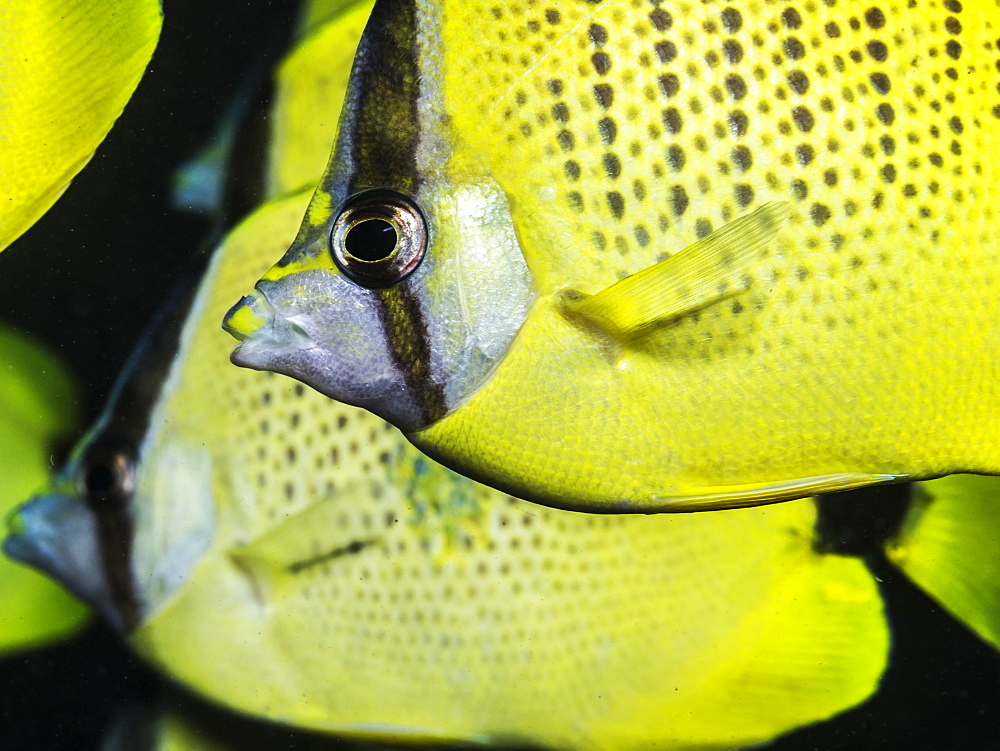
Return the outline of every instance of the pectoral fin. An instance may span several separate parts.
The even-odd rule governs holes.
[[[618,336],[631,336],[653,326],[669,323],[718,301],[746,290],[752,282],[750,270],[763,248],[773,241],[789,213],[788,202],[772,202],[747,215],[734,220],[667,259],[632,275],[593,295],[576,292],[563,296],[566,313],[585,317]]]
[[[229,552],[230,560],[248,576],[258,600],[263,604],[279,598],[285,593],[305,585],[308,578],[300,575],[329,562],[357,555],[380,542],[378,536],[369,534],[361,535],[343,529],[336,520],[349,505],[372,496],[372,484],[359,480],[351,483],[336,493],[320,500],[295,514],[257,538]]]

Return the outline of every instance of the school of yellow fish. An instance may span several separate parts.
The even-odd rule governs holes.
[[[752,505],[897,478],[994,468],[992,340],[988,224],[993,175],[984,153],[998,118],[983,107],[999,95],[985,84],[997,56],[985,3],[872,7],[853,3],[724,5],[651,2],[452,3],[381,0],[372,2],[314,0],[303,7],[299,42],[278,70],[266,202],[229,234],[186,299],[145,338],[96,423],[46,490],[10,518],[5,552],[50,574],[100,611],[149,662],[202,696],[249,715],[366,740],[482,743],[570,748],[730,748],[756,744],[859,704],[875,691],[888,659],[889,632],[875,580],[860,559],[820,552],[813,500],[692,515],[584,515],[558,507],[622,510]],[[1000,647],[1000,543],[991,507],[1000,484],[994,478],[957,475],[921,484],[887,556],[985,640]],[[227,314],[227,329],[246,337],[236,359],[290,374],[362,409],[336,402],[280,375],[233,368],[218,323],[236,296],[262,276],[257,293]],[[157,747],[191,751],[232,746],[167,715]],[[544,502],[550,509],[474,482],[424,457],[408,440],[471,476]],[[425,254],[391,286],[371,282],[416,249]],[[365,243],[396,242],[384,258],[349,239],[358,226]],[[347,75],[359,38],[362,63]]]

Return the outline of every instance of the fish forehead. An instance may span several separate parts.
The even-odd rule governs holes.
[[[387,186],[413,196],[419,187],[416,153],[420,137],[419,108],[421,89],[416,8],[416,0],[382,0],[375,5],[359,47],[349,86],[349,95],[335,157],[351,168],[345,189],[350,193],[367,188]]]
[[[419,53],[417,8],[414,0],[379,0],[374,6],[358,47],[346,94],[336,142],[329,163],[312,199],[297,238],[283,258],[264,278],[279,279],[290,274],[317,268],[329,269],[331,262],[327,252],[330,228],[337,211],[350,196],[365,189],[388,188],[412,197],[418,194],[422,181],[417,156],[421,135],[421,57]]]
[[[454,138],[480,154],[512,200],[519,237],[541,288],[571,284],[592,292],[643,268],[767,201],[790,200],[794,208],[783,237],[793,236],[808,265],[822,272],[838,264],[837,254],[867,264],[879,258],[870,237],[907,236],[915,255],[941,250],[931,233],[958,216],[975,221],[989,218],[979,202],[970,216],[969,196],[993,193],[996,169],[981,156],[998,142],[995,2],[820,3],[750,2],[740,4],[579,0],[562,3],[448,3],[440,18],[442,96]],[[574,243],[553,242],[564,235],[576,238]]]

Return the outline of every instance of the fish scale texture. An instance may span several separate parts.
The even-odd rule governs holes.
[[[534,506],[469,481],[423,458],[395,429],[367,412],[340,405],[283,377],[232,368],[225,357],[226,334],[215,327],[235,291],[247,285],[292,236],[309,195],[300,194],[267,205],[240,227],[221,250],[185,331],[177,365],[152,422],[160,427],[144,449],[135,555],[141,583],[162,567],[176,497],[146,495],[172,456],[210,469],[215,538],[188,580],[168,598],[143,585],[154,609],[132,637],[139,651],[188,685],[239,709],[298,724],[370,736],[495,740],[565,747],[643,746],[654,741],[671,747],[723,747],[765,739],[804,720],[827,716],[869,694],[883,668],[887,636],[875,585],[860,562],[812,551],[813,506],[809,501],[767,509],[682,517],[596,517]],[[205,450],[209,461],[190,461]]]
[[[570,286],[591,294],[685,247],[734,218],[772,201],[789,201],[791,214],[774,244],[751,266],[749,292],[679,320],[643,345],[609,353],[557,314],[530,317],[490,380],[452,415],[414,436],[419,446],[511,489],[530,476],[540,500],[575,494],[594,506],[610,500],[633,508],[657,505],[651,487],[667,495],[732,483],[760,483],[841,472],[932,475],[950,471],[1000,471],[997,344],[997,165],[990,155],[1000,147],[1000,10],[995,2],[750,2],[741,4],[628,1],[526,2],[454,4],[443,17],[439,41],[423,39],[441,60],[442,95],[460,153],[485,165],[512,197],[514,224],[546,309],[544,295]],[[608,473],[607,453],[621,446],[623,476]]]

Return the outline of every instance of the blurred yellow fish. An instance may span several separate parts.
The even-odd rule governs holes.
[[[528,3],[385,0],[377,3],[357,60],[333,157],[289,252],[226,317],[226,328],[243,340],[232,356],[241,365],[289,374],[336,399],[372,410],[397,425],[420,449],[466,475],[538,503],[594,511],[690,510],[756,504],[907,478],[1000,471],[1000,360],[996,151],[1000,148],[999,8],[994,0],[895,3],[758,1],[749,3],[598,0]]]
[[[0,3],[0,250],[4,249],[37,220],[56,201],[107,134],[136,87],[156,46],[163,20],[159,0],[16,0]]]
[[[954,475],[917,485],[902,528],[886,548],[887,557],[918,585],[985,641],[1000,650],[1000,536],[997,532],[997,504],[1000,500],[1000,478],[968,475]]]
[[[54,444],[71,435],[77,421],[76,390],[72,380],[61,363],[39,343],[5,326],[0,326],[0,515],[5,515],[28,494],[44,484],[51,469]],[[37,646],[70,634],[82,624],[87,614],[86,608],[58,585],[26,567],[6,559],[0,559],[0,652]]]
[[[340,405],[285,378],[232,368],[216,323],[235,293],[254,280],[292,239],[312,187],[268,202],[218,249],[188,312],[160,325],[135,359],[108,411],[46,492],[15,516],[5,550],[46,569],[95,603],[147,660],[201,694],[246,713],[300,726],[366,738],[471,741],[568,747],[729,747],[759,742],[855,705],[873,692],[885,665],[889,637],[876,585],[861,561],[814,550],[816,511],[811,502],[696,517],[593,517],[537,507],[480,486],[425,459],[396,430],[371,413]],[[280,85],[279,109],[302,105],[309,89],[324,85],[311,68],[285,64],[281,72],[307,85]],[[314,59],[348,42],[332,25],[314,32],[290,60]],[[319,138],[315,131],[293,145],[279,138],[276,160],[295,148],[295,163],[314,165],[313,185],[324,160],[297,150]],[[305,172],[280,170],[276,191],[305,182]]]

